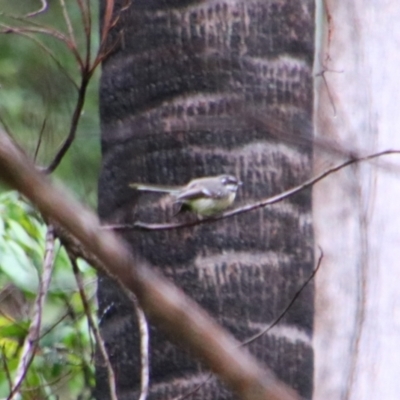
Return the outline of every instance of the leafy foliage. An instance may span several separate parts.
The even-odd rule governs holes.
[[[53,275],[44,310],[39,343],[35,356],[27,374],[22,391],[24,399],[48,398],[73,399],[79,397],[88,399],[94,380],[94,346],[74,276],[65,249],[57,244]],[[10,384],[17,369],[22,344],[27,334],[33,305],[38,288],[38,278],[42,272],[42,267],[45,245],[46,225],[34,209],[17,192],[7,192],[0,195],[0,288],[0,342],[2,367],[0,367],[0,398],[6,398],[10,391]],[[95,273],[86,263],[79,262],[91,306],[94,308]]]

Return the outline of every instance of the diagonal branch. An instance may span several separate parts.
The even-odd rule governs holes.
[[[65,0],[60,0],[60,3],[62,10],[65,22],[67,27],[69,38],[71,42],[74,46],[75,48],[77,47],[76,45],[75,36],[73,28],[69,14],[65,4]]]
[[[28,197],[46,217],[55,221],[71,233],[91,252],[99,259],[106,273],[111,276],[127,289],[135,294],[143,310],[152,322],[158,325],[173,341],[182,345],[204,360],[208,367],[220,376],[238,396],[245,400],[294,400],[299,398],[294,391],[276,379],[271,371],[262,367],[255,359],[246,352],[238,348],[239,344],[230,334],[226,332],[203,310],[180,290],[147,265],[145,261],[133,256],[127,248],[126,244],[113,233],[101,229],[99,222],[93,214],[68,197],[64,192],[52,186],[48,180],[34,168],[33,164],[16,148],[9,137],[0,131],[0,178]]]
[[[90,76],[83,72],[82,79],[78,93],[78,98],[75,107],[70,126],[68,135],[53,159],[50,163],[48,167],[42,169],[42,171],[48,174],[52,173],[58,166],[74,141],[80,118],[84,106],[86,91],[90,80]]]
[[[320,249],[321,254],[317,262],[317,265],[312,272],[308,278],[307,278],[296,292],[290,301],[280,314],[264,329],[260,332],[247,339],[240,344],[243,346],[245,346],[251,343],[270,331],[274,327],[281,321],[286,314],[296,301],[303,291],[311,281],[316,275],[319,270],[322,263],[323,255],[322,249]]]
[[[245,346],[251,343],[270,331],[271,329],[279,323],[293,305],[298,298],[302,292],[315,276],[321,266],[323,255],[322,249],[320,248],[321,253],[317,263],[316,267],[305,281],[296,292],[289,303],[279,315],[264,329],[260,332],[245,340],[241,342],[241,346]],[[189,392],[171,400],[183,400],[193,395],[207,383],[213,376],[210,372],[206,378],[193,389]]]
[[[61,32],[49,27],[36,24],[32,21],[28,22],[33,26],[11,26],[1,23],[0,26],[4,28],[0,32],[0,33],[5,34],[19,34],[23,33],[28,34],[30,33],[47,35],[56,39],[60,41],[66,45],[73,55],[79,66],[82,71],[84,66],[84,65],[78,50],[75,44],[65,35]],[[24,17],[10,16],[11,18],[24,21]]]

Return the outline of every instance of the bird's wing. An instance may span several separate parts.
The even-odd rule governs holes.
[[[210,191],[204,188],[197,187],[193,187],[184,191],[177,196],[176,197],[176,201],[193,200],[200,198],[206,197],[207,198],[213,197],[213,193]]]

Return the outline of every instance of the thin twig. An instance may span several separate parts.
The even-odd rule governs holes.
[[[136,297],[128,290],[124,290],[126,294],[133,304],[135,312],[138,322],[140,337],[141,368],[141,389],[140,393],[139,400],[146,400],[148,395],[149,387],[149,330],[147,321],[144,313]]]
[[[94,71],[94,70],[90,65],[91,61],[92,41],[91,33],[92,27],[91,12],[90,5],[90,1],[87,1],[86,16],[87,21],[86,26],[87,24],[86,33],[86,64],[88,67],[88,71]]]
[[[341,170],[350,165],[357,163],[392,154],[400,154],[400,150],[386,150],[380,152],[365,156],[350,159],[336,166],[330,168],[318,175],[293,188],[271,197],[261,200],[257,202],[245,205],[223,213],[220,215],[213,217],[201,219],[197,219],[189,222],[156,223],[147,223],[139,221],[132,224],[111,224],[103,225],[102,228],[106,230],[130,230],[135,229],[139,230],[152,231],[170,230],[189,227],[212,222],[227,218],[257,209],[265,207],[269,205],[277,203],[298,193],[305,189],[310,187],[328,176]]]
[[[46,392],[50,390],[55,391],[53,390],[57,391],[57,389],[52,387],[61,381],[65,383],[62,384],[65,385],[66,378],[72,374],[72,373],[73,372],[69,371],[67,372],[62,374],[56,378],[52,380],[45,380],[42,375],[41,383],[34,386],[33,385],[29,387],[23,388],[21,388],[21,392],[25,393],[34,392],[38,392],[39,389],[44,389],[45,394]],[[30,399],[34,398],[36,400],[37,398],[38,397],[26,396],[22,396],[22,399],[26,399],[26,398]],[[48,395],[47,396],[43,398],[43,400],[47,399],[52,396]],[[75,375],[78,375],[79,371],[78,373],[75,373]],[[63,386],[61,385],[60,384],[59,388]],[[57,400],[57,397],[53,397],[56,398]],[[42,400],[42,398],[39,399]]]
[[[40,9],[33,12],[29,13],[25,15],[25,18],[28,18],[36,16],[46,11],[48,6],[47,1],[45,0],[40,0],[42,5]]]
[[[241,346],[246,346],[270,331],[271,329],[279,323],[298,298],[310,281],[314,278],[321,266],[323,257],[323,252],[321,248],[320,249],[321,253],[317,263],[317,265],[310,275],[297,291],[294,295],[291,300],[278,317],[275,318],[273,322],[269,324],[269,326],[260,332],[247,339],[241,343]]]
[[[69,255],[70,260],[78,288],[84,310],[90,327],[95,337],[96,341],[98,345],[106,366],[109,384],[110,396],[112,400],[118,400],[116,389],[115,377],[110,360],[108,356],[105,344],[102,338],[99,330],[93,319],[92,314],[89,303],[84,290],[84,286],[78,266],[75,257]]]
[[[47,229],[45,255],[44,258],[42,274],[39,281],[39,287],[38,292],[33,309],[33,315],[27,336],[25,340],[15,378],[13,387],[8,397],[8,400],[16,399],[20,388],[25,378],[29,368],[34,358],[37,347],[38,347],[43,309],[51,278],[53,268],[54,254],[54,245],[55,241],[53,228],[50,224]]]
[[[115,45],[111,46],[110,45],[110,49],[106,50],[106,45],[109,32],[114,24],[118,19],[120,17],[116,17],[114,22],[113,20],[114,6],[115,0],[106,0],[106,4],[101,27],[101,38],[99,48],[96,56],[91,67],[91,71],[94,71],[101,62],[106,58],[107,58],[110,53],[113,49]]]
[[[60,2],[60,6],[61,6],[65,22],[67,27],[69,38],[74,47],[77,48],[75,38],[74,32],[70,17],[67,9],[64,0],[59,0]]]
[[[91,47],[91,26],[90,11],[83,2],[82,0],[76,0],[80,9],[81,16],[85,34],[86,47],[86,51],[85,64],[90,70]]]
[[[102,48],[105,43],[108,36],[109,31],[113,23],[112,20],[114,8],[114,0],[106,0],[106,5],[104,13],[102,30],[101,35],[100,49]]]
[[[17,32],[18,35],[25,37],[31,40],[43,50],[53,61],[56,65],[57,67],[60,71],[68,80],[73,85],[76,90],[80,90],[77,84],[72,77],[50,49],[34,36],[27,33],[21,32]]]
[[[69,149],[75,138],[77,128],[84,104],[85,97],[88,84],[93,73],[99,62],[95,62],[93,66],[90,65],[91,49],[91,19],[89,14],[90,10],[84,4],[82,0],[78,0],[78,4],[80,8],[83,20],[86,38],[86,53],[85,62],[82,60],[77,47],[73,28],[66,5],[65,0],[59,0],[67,27],[68,33],[68,37],[61,32],[34,22],[29,20],[30,26],[18,27],[12,27],[4,24],[0,24],[4,28],[0,33],[13,33],[27,36],[36,41],[38,40],[30,37],[29,33],[49,35],[65,43],[72,53],[77,61],[81,72],[81,83],[78,89],[78,99],[72,117],[69,132],[65,140],[51,162],[48,167],[40,169],[47,173],[53,172],[58,166]],[[10,15],[9,17],[18,21],[27,22],[26,18],[17,16]],[[66,74],[73,83],[77,89],[76,83]],[[108,34],[110,28],[108,23],[106,30]],[[110,1],[112,5],[111,12],[112,13],[114,2]],[[101,55],[96,58],[101,60]],[[55,58],[51,52],[53,60]],[[60,63],[56,64],[60,67]]]
[[[338,73],[342,73],[345,71],[341,71],[329,70],[329,69],[325,67],[324,63],[322,61],[322,67],[323,67],[321,71],[315,74],[315,77],[321,77],[323,81],[327,91],[328,99],[331,104],[333,111],[333,117],[336,117],[337,113],[335,103],[328,82],[326,78],[326,73],[329,72]]]
[[[43,121],[41,129],[40,129],[38,141],[36,147],[33,158],[36,163],[37,156],[41,145],[43,135],[46,125],[46,118],[44,118]]]
[[[5,34],[15,34],[28,33],[43,34],[54,38],[61,41],[64,45],[65,44],[74,56],[81,70],[82,70],[84,66],[78,50],[75,45],[71,42],[69,38],[62,33],[58,31],[48,27],[37,24],[35,26],[27,27],[14,27],[1,23],[0,22],[0,26],[4,28],[3,30],[0,30],[0,33]],[[14,19],[24,19],[21,17],[17,17],[13,16]],[[33,25],[33,20],[29,22]]]
[[[6,24],[2,23],[0,25],[5,29],[0,32],[4,34],[25,32],[41,34],[47,35],[59,40],[68,45],[69,41],[67,37],[62,33],[58,31],[48,27],[37,24],[33,24],[36,26],[10,26]],[[23,20],[23,18],[14,16],[11,18],[18,20]]]
[[[89,33],[91,33],[92,27],[92,17],[91,8],[91,4],[90,0],[86,0],[87,17],[88,21],[88,29]]]
[[[54,158],[50,163],[48,167],[41,169],[44,173],[49,174],[53,172],[58,166],[69,149],[73,142],[75,138],[78,125],[84,104],[87,87],[90,79],[90,76],[84,73],[83,73],[78,95],[77,103],[76,103],[71,122],[68,135],[64,142],[60,148],[57,152]]]
[[[58,325],[66,318],[70,316],[70,312],[69,310],[64,314],[55,322],[52,325],[42,332],[39,338],[39,340],[40,340],[52,331]],[[78,313],[76,318],[80,318],[83,314],[84,313]],[[57,232],[55,228],[56,235],[57,237]]]
[[[240,346],[245,346],[251,343],[270,331],[273,327],[277,325],[288,311],[293,305],[299,296],[312,279],[314,278],[320,267],[322,262],[323,256],[323,250],[319,247],[321,253],[317,263],[316,267],[294,295],[289,303],[281,313],[275,318],[273,322],[269,324],[267,328],[249,338],[242,342],[241,342]],[[187,393],[178,397],[173,398],[172,400],[183,400],[194,394],[206,384],[211,378],[212,374],[210,373],[201,383],[197,385],[194,389]]]
[[[147,321],[144,313],[135,295],[131,292],[122,287],[126,295],[132,303],[136,316],[138,324],[140,337],[141,370],[141,384],[140,395],[138,400],[146,400],[148,395],[149,387],[149,378],[150,374],[149,361],[149,330]],[[99,319],[99,327],[105,315],[107,314],[111,307],[114,307],[114,303],[111,303],[103,312]],[[68,245],[65,246],[68,248]]]
[[[39,338],[39,340],[40,340],[48,334],[58,325],[66,318],[70,315],[69,312],[67,312],[63,315],[55,322],[43,332],[41,334]]]
[[[188,393],[175,397],[169,400],[183,400],[191,396],[200,390],[213,376],[213,375],[211,372],[207,374],[207,375],[202,382],[197,385],[194,389],[189,391]]]

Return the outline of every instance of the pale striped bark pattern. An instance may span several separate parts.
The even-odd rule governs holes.
[[[272,116],[290,134],[311,138],[313,37],[314,5],[312,0],[232,1],[177,1],[139,0],[124,11],[110,38],[110,43],[118,41],[117,48],[104,64],[101,85],[101,117],[103,160],[99,189],[99,213],[104,222],[127,223],[136,221],[159,222],[191,217],[186,215],[173,217],[173,208],[168,197],[151,194],[137,194],[128,187],[128,182],[145,182],[163,184],[183,184],[195,177],[228,173],[235,175],[245,183],[238,193],[237,206],[280,192],[302,182],[311,175],[311,148],[277,140],[273,119],[266,124],[251,123],[250,113]],[[271,207],[216,222],[178,230],[157,232],[131,231],[122,233],[135,253],[144,257],[204,307],[240,340],[244,340],[268,326],[283,310],[313,269],[313,248],[310,192],[306,191]],[[311,343],[313,324],[313,284],[306,289],[278,325],[249,346],[249,350],[306,398],[312,398],[313,357]],[[140,381],[139,337],[134,315],[129,304],[115,285],[101,276],[98,291],[100,312],[112,304],[100,326],[117,375],[119,399],[137,399]],[[150,399],[168,399],[189,392],[206,376],[204,368],[184,351],[166,340],[161,331],[151,328],[151,382]],[[191,397],[199,399],[230,399],[234,396],[213,378]],[[100,365],[97,370],[96,398],[108,398],[105,373]]]

